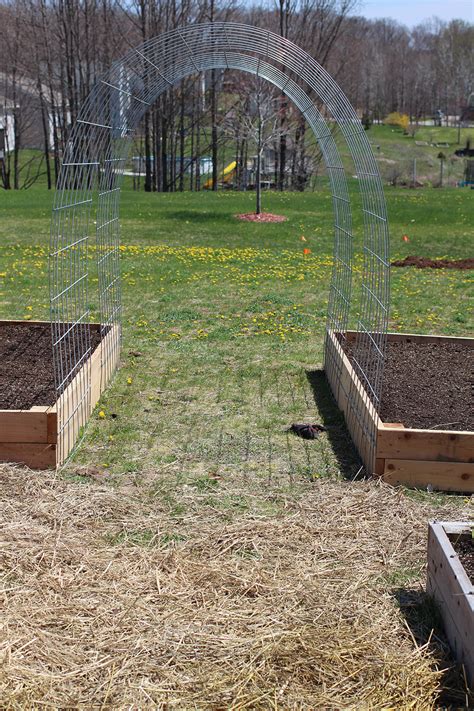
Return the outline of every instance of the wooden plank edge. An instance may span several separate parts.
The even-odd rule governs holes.
[[[470,579],[465,570],[448,535],[460,535],[464,533],[470,533],[474,528],[474,522],[451,522],[433,521],[429,523],[429,530],[436,540],[451,568],[461,589],[467,600],[472,612],[474,620],[474,584]]]
[[[8,320],[2,319],[4,320],[0,320],[0,329],[2,325],[18,325],[22,326],[35,325],[40,325],[45,326],[43,325],[51,326],[51,321],[15,320]],[[84,325],[88,325],[94,329],[92,330],[99,330],[102,324],[94,322],[90,322]]]
[[[474,493],[474,463],[417,460],[399,459],[392,459],[386,458],[383,476],[383,480],[393,486],[402,485],[425,488],[430,485],[437,490],[470,493]]]
[[[84,367],[90,367],[90,378],[89,405],[85,415],[82,407],[78,408],[72,417],[67,429],[63,430],[61,442],[58,449],[57,464],[58,468],[64,463],[76,444],[78,435],[81,427],[85,426],[101,395],[110,380],[110,375],[104,379],[104,351],[108,341],[113,341],[117,336],[117,326],[113,326],[101,341],[90,356],[90,362],[85,363],[68,386],[61,399],[57,400],[57,406],[71,409],[71,402],[74,404],[75,392],[80,385],[80,379]]]
[[[412,433],[416,434],[425,433],[434,436],[439,434],[444,436],[451,435],[466,435],[474,437],[474,431],[470,430],[440,430],[416,428],[410,428],[398,423],[385,423],[379,419],[379,428],[382,430],[390,430],[390,432],[399,433],[405,435]]]
[[[377,457],[384,458],[402,459],[437,462],[459,462],[470,463],[474,462],[474,432],[458,431],[443,431],[415,429],[378,428],[377,437]]]
[[[452,533],[460,533],[470,529],[474,523],[464,522],[445,522],[431,521],[428,526],[427,575],[427,593],[432,595],[436,601],[444,622],[446,634],[457,660],[465,665],[471,684],[474,684],[474,588],[455,551],[447,534],[447,529]]]
[[[468,681],[472,689],[474,684],[474,653],[464,641],[463,636],[463,629],[461,629],[453,613],[451,608],[446,602],[443,595],[443,591],[437,583],[436,576],[429,571],[427,585],[427,593],[435,599],[439,611],[443,620],[446,637],[448,638],[452,651],[457,662],[461,664],[465,667]]]
[[[49,412],[49,408],[39,408],[35,410],[0,410],[0,443],[55,443],[57,440],[57,429],[56,412]]]
[[[444,341],[456,343],[463,343],[474,346],[474,338],[466,336],[449,336],[441,334],[420,334],[410,333],[388,332],[387,335],[387,339],[395,342],[410,339],[416,342],[435,342]],[[355,342],[358,332],[350,330],[343,333],[349,342]]]
[[[36,470],[55,468],[56,464],[56,444],[42,443],[0,443],[0,460],[2,463],[21,464],[25,465],[31,469],[38,469]]]

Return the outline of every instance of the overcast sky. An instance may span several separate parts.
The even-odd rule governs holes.
[[[371,19],[389,17],[401,23],[411,27],[425,20],[436,16],[443,20],[448,21],[452,19],[462,19],[469,22],[474,22],[474,0],[362,0],[358,10],[354,13]]]

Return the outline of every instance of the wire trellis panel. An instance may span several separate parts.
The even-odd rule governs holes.
[[[218,22],[191,25],[175,29],[132,49],[111,67],[94,88],[82,108],[65,156],[54,205],[51,238],[51,314],[56,385],[60,399],[75,373],[84,365],[72,407],[59,411],[60,429],[73,438],[87,419],[90,408],[90,370],[86,367],[90,351],[88,283],[91,214],[95,215],[96,229],[94,247],[97,261],[101,331],[108,345],[103,354],[103,377],[108,378],[115,367],[120,346],[121,303],[119,261],[119,208],[121,179],[130,148],[130,139],[145,113],[162,94],[186,77],[215,69],[233,69],[259,76],[280,89],[301,111],[318,141],[329,178],[333,202],[334,222],[334,257],[328,309],[327,332],[335,335],[343,349],[351,305],[354,240],[351,203],[345,169],[332,130],[337,123],[352,158],[360,192],[364,230],[362,295],[358,310],[358,334],[353,353],[354,366],[367,392],[370,410],[379,410],[389,305],[389,245],[386,209],[379,171],[364,129],[349,101],[335,81],[311,56],[288,40],[266,30],[237,23]],[[366,432],[369,447],[374,453],[375,437],[366,408],[361,412],[349,390],[349,405],[348,418],[355,418]],[[332,382],[340,382],[341,369],[327,347],[325,367]],[[325,108],[324,116],[318,108],[319,101]]]

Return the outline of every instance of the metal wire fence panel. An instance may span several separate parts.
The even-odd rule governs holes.
[[[344,138],[351,156],[360,191],[364,229],[362,296],[358,311],[358,337],[352,353],[353,363],[366,391],[370,405],[376,412],[379,408],[389,304],[388,226],[381,180],[371,148],[357,115],[338,85],[312,57],[289,41],[266,30],[236,23],[218,22],[186,26],[149,40],[116,62],[94,88],[82,109],[65,156],[54,207],[51,240],[51,313],[56,384],[60,396],[82,364],[86,364],[76,397],[76,411],[60,413],[61,427],[66,428],[74,416],[82,426],[90,406],[90,373],[86,367],[91,348],[87,325],[90,315],[87,296],[89,224],[93,208],[96,222],[95,249],[97,262],[101,330],[109,345],[103,356],[104,377],[108,377],[117,363],[120,340],[119,205],[121,180],[130,145],[130,137],[145,113],[160,95],[188,76],[214,69],[234,69],[256,75],[278,87],[301,111],[318,141],[330,180],[334,217],[334,258],[328,310],[327,331],[336,334],[343,349],[351,304],[354,239],[350,196],[344,166],[333,134],[336,125]],[[330,355],[334,350],[326,349],[326,369],[338,380],[340,376],[339,365]],[[349,417],[364,418],[349,391]],[[369,446],[373,447],[374,433],[367,431]],[[321,103],[325,106],[324,116],[317,106]]]

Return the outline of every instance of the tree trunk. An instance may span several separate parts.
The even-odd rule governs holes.
[[[49,154],[49,128],[47,115],[47,111],[45,105],[44,98],[42,93],[40,90],[41,114],[42,125],[43,135],[43,149],[46,169],[47,183],[48,190],[51,190],[52,186],[51,169]]]
[[[261,214],[261,168],[262,146],[262,120],[259,121],[258,132],[257,157],[256,170],[256,213],[257,215]]]
[[[161,100],[160,98],[154,107],[155,125],[154,163],[154,169],[155,187],[156,191],[163,192],[162,162],[161,164],[161,145],[162,123]]]
[[[201,76],[199,76],[197,86],[197,98],[196,121],[196,174],[195,181],[196,191],[200,191],[201,185],[201,174],[200,167],[201,169],[200,158],[200,147],[201,115]]]
[[[150,115],[148,111],[145,116],[144,130],[145,136],[145,179],[144,186],[145,192],[152,192],[152,179],[151,156],[150,122]]]
[[[285,172],[286,166],[287,144],[287,137],[285,133],[280,136],[279,155],[279,162],[278,185],[278,189],[283,192],[285,185]],[[280,126],[282,131],[285,130],[286,118],[284,114],[282,114],[281,122]],[[286,108],[284,111],[286,112]]]
[[[216,70],[211,70],[211,114],[212,132],[211,136],[212,152],[212,190],[217,192],[218,186],[218,149],[217,126],[217,113]]]
[[[185,114],[185,84],[183,80],[181,83],[181,92],[180,115],[180,146],[179,150],[180,160],[179,187],[179,191],[183,193],[184,187],[185,156],[185,128],[184,124]]]
[[[168,133],[167,116],[163,113],[162,123],[161,142],[161,148],[162,182],[162,186],[163,192],[168,192],[169,185],[168,180],[169,173],[168,170]]]

